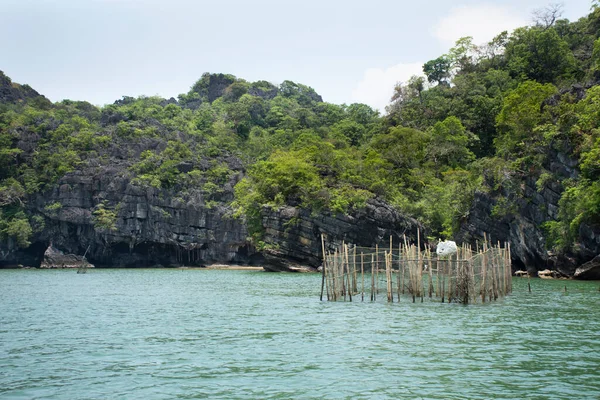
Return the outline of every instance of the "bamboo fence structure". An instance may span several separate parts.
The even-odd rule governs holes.
[[[489,242],[486,235],[484,242],[475,249],[467,245],[459,246],[456,253],[448,256],[439,256],[428,249],[422,249],[419,236],[416,244],[410,244],[404,236],[403,242],[394,247],[391,236],[389,246],[371,248],[359,247],[343,243],[333,251],[325,252],[325,241],[321,241],[324,256],[321,300],[325,289],[328,301],[351,301],[366,298],[376,302],[379,292],[385,292],[388,302],[399,301],[406,296],[414,302],[425,298],[438,299],[442,302],[473,303],[494,301],[512,293],[512,278],[510,245],[493,244]]]

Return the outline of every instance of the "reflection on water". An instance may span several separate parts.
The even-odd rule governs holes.
[[[280,398],[346,398],[369,399],[402,398],[598,398],[600,394],[600,297],[599,282],[532,281],[532,294],[527,292],[527,281],[515,278],[513,294],[501,302],[465,306],[430,302],[412,304],[407,298],[399,304],[375,303],[318,302],[320,275],[270,274],[256,271],[131,269],[127,270],[93,270],[81,275],[74,271],[0,270],[0,399],[85,399],[96,398],[159,399],[166,398]]]

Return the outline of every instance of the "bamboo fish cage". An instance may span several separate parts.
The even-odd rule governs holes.
[[[408,243],[407,238],[395,247],[390,236],[389,246],[371,248],[359,247],[343,243],[333,251],[326,252],[324,238],[322,238],[322,247],[324,255],[322,277],[321,301],[325,293],[327,301],[376,301],[380,295],[385,295],[388,302],[399,302],[404,298],[423,301],[425,297],[442,300],[441,302],[473,303],[495,301],[512,292],[512,279],[510,245],[490,244],[486,235],[483,244],[474,249],[466,245],[457,248],[457,253],[446,256],[440,256],[428,249],[422,249],[419,238],[416,245]]]

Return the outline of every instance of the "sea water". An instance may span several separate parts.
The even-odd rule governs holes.
[[[388,305],[383,293],[375,303],[360,301],[360,294],[351,302],[319,302],[321,278],[318,274],[280,274],[250,271],[174,269],[96,269],[80,275],[73,270],[0,270],[0,399],[394,399],[464,399],[479,398],[600,399],[600,282],[532,280],[532,293],[528,293],[526,279],[514,278],[514,293],[499,302],[464,306],[428,300],[414,303],[407,297]]]

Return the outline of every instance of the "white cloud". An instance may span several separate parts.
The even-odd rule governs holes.
[[[458,38],[472,36],[474,44],[481,44],[489,42],[492,38],[505,30],[510,32],[518,27],[528,25],[527,20],[517,11],[510,8],[491,4],[483,4],[471,6],[461,6],[453,8],[447,16],[442,17],[432,30],[432,34],[445,45],[452,47]]]
[[[416,63],[401,63],[388,68],[370,68],[365,71],[363,78],[357,85],[353,91],[351,97],[353,102],[365,103],[383,112],[385,108],[389,103],[394,91],[394,87],[397,82],[407,82],[412,75],[422,75],[422,67],[423,63],[418,62]]]

